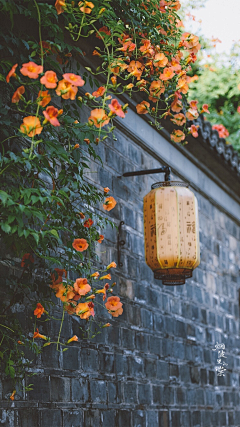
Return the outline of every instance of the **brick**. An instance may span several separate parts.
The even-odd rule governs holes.
[[[145,411],[141,410],[136,410],[138,411],[133,411],[132,418],[133,416],[133,427],[145,427],[146,425],[146,415]]]
[[[67,351],[63,353],[63,369],[72,370],[74,370],[75,371],[80,369],[80,349],[76,347],[69,347]]]
[[[197,389],[196,392],[196,401],[197,405],[204,406],[205,402],[204,404],[204,391],[201,389]]]
[[[76,410],[72,410],[64,410],[63,413],[63,427],[82,427],[83,425],[83,411],[78,409]]]
[[[122,354],[118,353],[116,353],[115,356],[115,373],[117,376],[124,375],[129,375],[129,366],[128,357]]]
[[[136,383],[132,382],[127,382],[125,383],[124,384],[124,398],[126,403],[135,403],[137,400],[137,387]]]
[[[158,314],[154,314],[154,330],[159,331],[157,332],[162,332],[164,329],[164,316],[160,315],[162,314],[156,313]]]
[[[182,302],[181,305],[182,303],[182,314],[185,318],[190,319],[192,319],[192,305],[190,303],[186,302]]]
[[[150,353],[158,355],[162,354],[161,353],[161,339],[155,336],[150,335],[149,338],[149,347]]]
[[[204,387],[207,383],[207,370],[205,369],[201,369],[200,372],[200,377],[201,383]]]
[[[169,381],[169,364],[167,362],[161,361],[157,361],[157,378],[160,380]]]
[[[162,405],[163,403],[163,387],[161,386],[157,386],[153,385],[152,389],[153,399],[153,403],[158,405]]]
[[[50,392],[51,397],[51,401],[56,402],[61,402],[70,401],[70,380],[69,378],[59,377],[51,377],[50,379],[51,393]]]
[[[176,390],[176,401],[177,405],[185,405],[186,403],[186,390],[182,387],[177,387]]]
[[[151,269],[144,263],[146,262],[142,262],[140,265],[140,276],[142,281],[144,281],[151,282],[153,279],[153,273]]]
[[[60,368],[60,353],[56,351],[56,347],[51,345],[44,348],[42,353],[41,356],[42,362],[45,367],[49,367],[56,368],[54,369]],[[63,353],[64,354],[68,352],[69,350],[68,351]]]
[[[103,381],[97,380],[99,381],[93,380],[95,381],[90,381],[90,389],[91,401],[95,403],[106,403],[107,398],[106,395],[106,385],[105,381]]]
[[[212,353],[210,350],[204,349],[204,359],[205,363],[207,363],[211,364],[212,362],[212,357],[211,359]]]
[[[132,420],[131,414],[132,416],[132,412],[128,410],[119,410],[117,416],[116,421],[117,419],[117,426],[122,427],[130,426],[132,425],[131,418]]]
[[[169,406],[169,405],[173,405],[175,403],[174,400],[174,388],[167,385],[163,387],[163,404]]]
[[[134,331],[130,329],[126,329],[122,328],[122,343],[123,347],[127,348],[128,349],[134,349],[135,345],[134,344],[135,337],[135,333]]]
[[[211,413],[208,411],[203,411],[202,414],[202,423],[203,427],[207,427],[211,425]]]
[[[163,294],[162,297],[162,302],[163,310],[164,312],[168,312],[170,311],[169,304],[169,296],[165,294]]]
[[[109,409],[107,410],[102,412],[102,425],[105,426],[112,426],[116,425],[115,422],[115,411],[113,410],[109,410]]]
[[[121,383],[120,381],[116,381],[112,382],[108,381],[107,383],[108,391],[108,402],[111,403],[118,403],[122,402],[122,390]]]
[[[128,207],[123,205],[122,209],[123,219],[126,225],[133,228],[134,230],[136,222],[135,217],[135,213],[133,209],[128,208]]]
[[[182,426],[187,427],[191,427],[190,414],[190,412],[188,411],[183,411],[181,412],[182,420]]]
[[[89,381],[85,378],[72,378],[71,380],[72,400],[74,402],[81,402],[86,403],[89,399]]]
[[[147,411],[147,423],[146,425],[150,427],[153,426],[157,426],[158,424],[158,412],[156,411],[151,410]]]
[[[166,411],[159,411],[159,427],[169,427],[169,416],[168,411],[164,410]]]
[[[152,313],[148,310],[142,308],[141,311],[141,316],[142,326],[147,329],[153,329],[153,317]]]
[[[175,328],[175,335],[179,337],[186,338],[186,332],[185,323],[181,321],[177,320],[176,319]]]
[[[52,337],[57,337],[59,332],[59,321],[51,319],[51,322],[48,322],[50,328],[49,335]],[[66,318],[63,323],[62,328],[62,333],[61,331],[62,336],[66,337],[70,337],[71,336],[71,332],[70,323],[68,318]],[[57,313],[52,313],[52,315],[56,315],[56,317],[60,317],[59,312],[55,312]]]
[[[236,426],[238,424],[240,424],[240,411],[235,411],[235,422]]]
[[[62,427],[62,421],[61,410],[59,409],[46,409],[45,407],[45,409],[41,411],[41,425],[42,427],[49,426],[57,426]]]
[[[106,353],[102,353],[102,351],[99,355],[99,360],[100,372],[102,372],[106,374],[112,374],[115,372],[115,368],[114,363],[115,362],[114,358],[114,354]]]
[[[133,300],[134,294],[134,286],[132,281],[124,278],[120,278],[119,283],[119,295],[123,296],[132,300]]]
[[[229,426],[234,426],[234,413],[232,412],[228,412],[228,420]]]
[[[187,400],[188,404],[190,407],[194,405],[196,405],[196,393],[195,389],[187,389]]]
[[[153,359],[145,359],[145,369],[144,367],[145,374],[147,378],[156,378],[157,368],[157,361]]]
[[[131,325],[137,326],[141,326],[141,320],[140,311],[140,307],[139,307],[136,305],[125,304],[125,311],[127,308],[127,314],[128,324]]]
[[[173,346],[173,341],[169,339],[162,339],[162,353],[163,357],[172,356]]]
[[[50,401],[50,382],[49,377],[41,377],[37,375],[34,376],[28,379],[28,384],[33,384],[32,388],[34,389],[28,392],[28,399],[31,400],[37,400],[41,402],[46,402]]]
[[[19,427],[29,427],[38,426],[40,422],[40,416],[39,411],[36,410],[32,411],[31,409],[23,408],[25,409],[20,409],[18,412],[18,422]],[[0,417],[0,422],[2,425],[1,419]],[[4,426],[5,427],[5,423]]]
[[[96,350],[88,349],[82,349],[81,352],[81,364],[83,371],[94,371],[94,372],[98,370],[98,354]]]
[[[132,161],[138,165],[141,164],[141,151],[132,144],[128,144],[128,158]]]
[[[146,287],[143,285],[137,282],[138,283],[134,283],[134,291],[135,301],[142,302],[144,305],[146,302],[147,298],[147,294]]]
[[[119,175],[122,174],[122,170],[120,170],[120,164],[119,157],[119,153],[116,153],[115,151],[107,149],[106,152],[106,161],[108,165],[112,165],[110,166],[114,169],[115,173],[116,171]]]
[[[209,383],[210,385],[214,385],[215,383],[215,379],[216,375],[214,371],[210,371],[209,369]]]
[[[134,356],[129,358],[130,370],[130,375],[135,378],[142,378],[144,375],[143,371],[144,369],[144,362],[142,358],[137,356]]]
[[[198,385],[200,377],[199,372],[199,371],[198,367],[190,367],[190,371],[191,381],[193,383],[197,383]]]
[[[133,253],[139,256],[144,257],[145,253],[142,237],[137,236],[137,235],[134,234],[130,237],[132,237],[132,248],[131,248]],[[134,228],[137,229],[136,220],[136,215],[135,213]]]
[[[220,413],[219,411],[219,416],[220,426],[225,426],[227,422],[226,421],[226,412],[221,411]]]
[[[136,349],[145,353],[148,352],[148,335],[143,333],[137,333],[137,331],[135,337]]]
[[[179,376],[179,366],[175,364],[170,363],[169,366],[169,375],[171,378],[171,379],[175,378],[176,380]]]
[[[182,360],[185,359],[185,345],[181,342],[174,341],[173,344],[173,354],[175,358],[182,359]]]
[[[181,415],[180,411],[171,411],[171,426],[174,427],[181,427]]]
[[[193,411],[192,414],[192,426],[195,427],[202,427],[201,420],[201,412],[199,411]]]
[[[170,335],[174,335],[174,329],[175,319],[170,317],[166,317],[165,320],[165,324],[166,332]]]
[[[151,392],[151,388],[150,384],[138,384],[138,400],[140,404],[149,405],[151,404],[152,396]]]
[[[162,308],[162,303],[161,294],[154,289],[148,288],[147,291],[147,299],[149,306],[154,307],[158,310],[161,310]]]
[[[95,410],[88,409],[84,411],[84,422],[83,426],[86,427],[100,427],[100,419],[101,421],[100,411],[96,409]]]
[[[119,347],[120,345],[121,339],[120,332],[120,328],[115,323],[114,327],[110,327],[105,329],[106,331],[106,341],[110,343],[112,345],[110,346],[115,345]]]
[[[171,313],[178,314],[178,315],[182,314],[180,312],[180,301],[176,298],[171,298],[169,299],[170,305],[170,309]]]

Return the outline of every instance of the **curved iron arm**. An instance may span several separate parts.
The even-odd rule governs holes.
[[[170,181],[170,177],[171,169],[169,166],[163,166],[163,167],[155,169],[144,170],[140,171],[127,172],[120,176],[118,176],[118,178],[125,177],[141,175],[153,174],[158,173],[165,173],[165,181]]]

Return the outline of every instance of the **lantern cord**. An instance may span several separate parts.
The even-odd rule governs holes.
[[[170,181],[170,177],[171,169],[169,166],[163,166],[163,167],[155,169],[151,169],[147,170],[137,171],[127,172],[120,176],[118,176],[118,178],[125,177],[141,175],[153,174],[160,173],[165,173],[165,181]]]

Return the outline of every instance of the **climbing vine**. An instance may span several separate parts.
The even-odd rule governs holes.
[[[117,267],[115,261],[101,268],[97,255],[104,239],[104,226],[109,223],[114,226],[106,214],[115,207],[116,202],[109,188],[91,184],[88,174],[93,159],[104,166],[98,152],[98,146],[114,132],[114,118],[124,119],[129,105],[119,103],[119,96],[126,94],[130,97],[140,94],[142,100],[135,106],[138,114],[150,114],[154,125],[159,129],[162,125],[162,120],[168,116],[177,127],[170,137],[175,142],[182,142],[189,131],[196,137],[197,129],[186,127],[186,122],[198,117],[196,104],[187,105],[186,96],[189,81],[188,72],[200,47],[197,36],[181,32],[181,24],[177,12],[181,6],[179,0],[155,0],[143,2],[123,0],[116,1],[98,0],[80,2],[57,0],[55,5],[34,0],[12,1],[0,0],[1,12],[4,17],[1,36],[1,72],[0,77],[2,90],[1,107],[1,191],[1,265],[9,274],[2,288],[0,332],[1,351],[0,356],[6,374],[15,379],[22,379],[30,365],[27,349],[34,353],[42,352],[46,346],[55,345],[57,351],[65,351],[71,342],[86,338],[90,339],[110,324],[96,319],[98,303],[114,318],[122,314],[123,308],[119,297],[113,296],[114,284],[111,279],[111,270]],[[64,317],[70,315],[79,320],[79,334],[63,342],[62,329]],[[87,38],[94,47],[91,54],[98,64],[90,68],[81,66],[85,59],[84,44]],[[51,336],[47,325],[59,319],[59,334]],[[63,313],[59,317],[60,305]],[[9,398],[14,399],[15,391]],[[53,298],[53,291],[58,300]]]

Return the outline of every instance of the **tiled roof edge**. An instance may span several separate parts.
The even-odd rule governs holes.
[[[220,137],[217,130],[212,130],[212,124],[208,121],[203,119],[205,115],[201,114],[194,122],[194,124],[199,126],[198,131],[204,142],[210,146],[217,154],[221,156],[230,167],[238,174],[240,174],[240,156],[238,151],[234,150],[233,145],[227,144],[225,139]],[[193,124],[189,121],[189,125]]]

